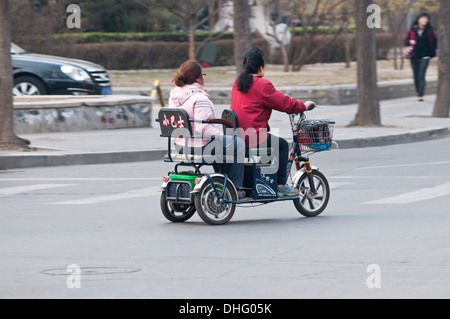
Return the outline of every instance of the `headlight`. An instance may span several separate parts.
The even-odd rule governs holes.
[[[89,74],[84,70],[80,68],[71,66],[61,66],[61,71],[68,76],[74,80],[82,82],[86,82],[93,83],[93,82]]]

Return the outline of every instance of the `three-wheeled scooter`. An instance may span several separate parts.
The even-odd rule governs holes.
[[[287,168],[291,186],[299,192],[294,197],[278,197],[277,170],[277,154],[272,154],[273,149],[246,149],[244,187],[246,197],[239,200],[236,188],[226,174],[220,172],[220,166],[215,163],[216,155],[196,154],[193,148],[189,148],[187,144],[188,139],[204,139],[209,137],[193,136],[191,123],[212,124],[221,124],[224,128],[224,134],[239,135],[239,122],[233,110],[224,110],[221,119],[202,121],[191,119],[185,110],[178,108],[164,108],[159,111],[158,120],[161,131],[161,137],[168,139],[168,152],[165,158],[165,162],[177,163],[173,171],[163,178],[162,191],[160,202],[162,213],[170,222],[186,222],[197,212],[203,221],[211,225],[222,225],[228,223],[234,215],[237,206],[244,206],[275,203],[281,201],[292,201],[300,214],[307,217],[315,217],[322,213],[327,206],[330,198],[330,186],[324,174],[310,164],[309,155],[313,153],[331,150],[334,125],[334,120],[307,120],[304,113],[289,116],[293,136],[292,145]],[[174,148],[172,141],[177,138],[183,138],[186,144],[184,148]],[[201,168],[214,166],[214,173],[203,173]],[[223,160],[229,163],[235,157],[226,155]],[[292,177],[291,171],[294,163],[296,171]]]

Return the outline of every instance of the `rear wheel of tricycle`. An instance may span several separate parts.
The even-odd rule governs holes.
[[[182,204],[177,204],[172,201],[167,201],[166,197],[166,193],[164,190],[161,195],[160,204],[163,215],[171,222],[184,222],[188,220],[195,214],[196,210],[194,205]]]
[[[235,189],[229,180],[227,182],[224,191],[225,178],[216,176],[212,178],[212,180],[219,195],[224,194],[223,199],[219,200],[210,180],[209,180],[202,186],[200,191],[195,195],[195,206],[199,215],[205,223],[212,225],[222,225],[228,223],[234,215],[236,204],[234,203],[226,203],[224,200],[235,201],[237,200],[237,194]]]
[[[310,191],[311,188],[307,174],[303,175],[296,186],[299,192],[300,200],[294,200],[294,204],[297,209],[303,216],[308,217],[315,217],[319,215],[324,211],[328,204],[330,196],[330,189],[329,184],[325,176],[320,172],[316,170],[312,171],[314,183],[316,190],[316,194],[312,194]]]

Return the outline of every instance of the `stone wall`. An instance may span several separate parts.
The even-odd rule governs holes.
[[[62,96],[35,96],[31,97],[14,97],[14,103],[15,112],[14,114],[16,134],[25,134],[49,132],[66,132],[90,130],[97,130],[127,128],[139,128],[152,126],[152,113],[153,99],[148,97],[136,96],[86,96],[82,97]]]
[[[323,86],[299,87],[277,87],[278,90],[292,97],[303,101],[312,100],[321,105],[345,105],[357,103],[357,85],[352,85]],[[395,81],[382,82],[378,83],[379,93],[380,100],[385,100],[402,98],[416,96],[415,88],[413,80],[399,80]],[[221,104],[230,105],[232,88],[221,88],[207,87],[207,91],[212,102],[217,105]],[[112,90],[114,94],[129,94],[148,95],[149,89],[116,88]],[[429,77],[427,80],[427,87],[426,94],[436,94],[437,90],[437,77]],[[163,90],[163,95],[167,104],[169,96],[169,90]],[[155,102],[159,104],[159,100]]]

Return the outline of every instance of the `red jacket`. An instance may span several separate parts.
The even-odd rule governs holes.
[[[243,93],[238,90],[236,81],[233,86],[231,101],[231,109],[237,114],[239,127],[248,132],[247,130],[253,128],[257,131],[258,145],[267,140],[268,134],[260,135],[259,131],[265,129],[268,133],[270,129],[268,122],[271,116],[273,110],[275,110],[289,114],[296,114],[304,112],[306,108],[305,104],[298,100],[291,98],[276,90],[270,81],[258,76],[253,76],[254,82],[248,93]],[[251,137],[255,135],[251,133],[245,136],[246,147],[252,147],[256,146]]]
[[[414,40],[417,42],[411,54],[411,58],[417,58],[415,57],[421,58],[425,56],[430,56],[431,58],[436,57],[437,47],[437,38],[435,34],[432,26],[427,26],[425,31],[426,33],[426,39],[428,43],[424,45],[420,45],[418,38],[418,32],[419,28],[417,24],[416,24],[411,27],[409,32],[408,32],[404,41],[406,46],[410,46],[410,40]]]

